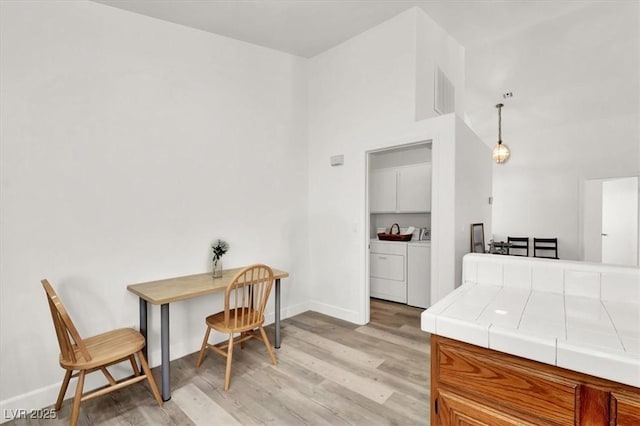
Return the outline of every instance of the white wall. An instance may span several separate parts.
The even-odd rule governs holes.
[[[462,284],[462,257],[470,251],[470,225],[474,223],[484,223],[485,240],[487,244],[492,233],[492,206],[488,201],[492,194],[492,166],[491,149],[480,140],[462,120],[456,120],[456,147],[455,168],[456,172],[455,199],[455,239],[456,243],[455,256],[455,283],[456,287]]]
[[[421,120],[431,118],[439,115],[434,109],[434,94],[435,71],[437,66],[444,72],[455,88],[455,113],[462,117],[465,111],[464,93],[465,81],[465,53],[464,48],[425,13],[417,13],[416,48],[416,77],[415,120]]]
[[[416,9],[412,9],[311,59],[309,65],[309,233],[311,266],[310,275],[311,294],[314,301],[314,309],[355,322],[363,322],[365,263],[365,150],[380,147],[400,138],[413,123],[415,56],[415,19]],[[340,167],[329,167],[329,156],[344,153],[345,165]],[[416,142],[423,139],[406,141]]]
[[[126,284],[209,270],[210,241],[218,237],[229,241],[232,249],[223,259],[227,268],[261,260],[292,273],[282,286],[285,317],[310,308],[355,322],[366,322],[366,151],[428,140],[433,141],[433,223],[443,222],[433,236],[435,301],[452,289],[455,281],[455,193],[456,117],[449,115],[416,122],[417,80],[420,36],[430,32],[420,9],[412,9],[308,61],[285,54],[89,2],[1,2],[1,147],[2,151],[0,313],[0,402],[3,408],[42,407],[54,400],[63,373],[56,364],[58,351],[39,279],[49,277],[66,303],[82,334],[89,335],[115,327],[138,325],[137,299],[126,291]],[[199,348],[203,316],[221,307],[220,295],[171,306],[172,359]],[[151,311],[150,362],[159,364],[159,311]],[[460,59],[461,46],[451,45],[439,53]],[[345,166],[329,167],[330,155],[345,154]]]
[[[366,277],[367,247],[365,198],[366,153],[377,149],[428,140],[433,140],[435,158],[438,142],[442,144],[442,154],[454,149],[445,147],[454,143],[453,117],[437,117],[431,120],[415,121],[416,105],[417,44],[419,27],[427,23],[418,17],[424,13],[418,9],[411,9],[376,27],[310,60],[309,71],[309,227],[311,266],[310,282],[314,309],[358,323],[366,323]],[[329,167],[329,157],[336,154],[345,154],[345,165],[341,167]],[[450,183],[443,177],[439,178],[434,158],[434,188],[439,180],[444,185]],[[445,245],[450,243],[433,235],[432,240],[433,252],[438,251],[437,245],[441,240]],[[453,247],[443,260],[453,269]],[[448,281],[453,289],[453,271],[450,277],[441,277],[443,283]],[[450,171],[442,169],[443,176]]]
[[[512,132],[508,143],[513,152],[508,162],[502,165],[494,165],[494,192],[493,229],[495,239],[504,240],[509,235],[536,237],[558,237],[559,255],[561,259],[580,260],[580,233],[579,218],[581,214],[581,186],[584,179],[592,178],[626,176],[635,174],[638,166],[636,162],[639,145],[638,140],[631,136],[637,134],[638,124],[634,114],[558,125],[552,128],[541,128],[535,133]]]
[[[561,259],[580,259],[580,238],[579,215],[581,207],[580,185],[585,179],[604,178],[637,175],[640,171],[640,19],[638,2],[590,2],[573,12],[512,33],[502,39],[496,39],[467,48],[467,78],[477,87],[485,87],[483,83],[490,75],[492,86],[501,85],[504,91],[514,91],[514,99],[506,99],[503,111],[503,140],[511,149],[512,156],[506,164],[494,166],[494,234],[499,240],[511,235],[535,237],[557,237],[559,241],[559,255]],[[486,65],[478,74],[474,73],[485,62],[481,58],[496,51],[503,52],[504,62]],[[519,75],[518,81],[527,80],[527,85],[511,86],[510,75]],[[492,103],[486,107],[494,111],[495,141],[497,137],[497,114]],[[555,112],[551,114],[546,106],[553,103]],[[576,81],[593,81],[590,85],[576,84]],[[536,66],[531,66],[531,58],[537,59]]]
[[[232,247],[223,260],[226,268],[261,261],[292,272],[283,283],[284,316],[306,310],[308,273],[307,228],[306,61],[300,58],[90,2],[1,2],[0,127],[1,131],[0,390],[2,408],[43,407],[54,401],[63,372],[57,364],[58,350],[45,296],[39,281],[48,277],[62,297],[83,336],[118,327],[138,325],[138,299],[126,291],[126,284],[210,270],[210,244],[214,238],[225,238]],[[220,295],[171,305],[171,358],[198,350],[204,330],[203,316],[222,308]],[[155,306],[151,314],[150,363],[159,363],[159,310]]]

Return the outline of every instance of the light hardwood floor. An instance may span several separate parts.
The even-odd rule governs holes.
[[[161,408],[156,403],[147,385],[140,383],[81,404],[80,425],[241,425],[260,424],[291,425],[353,424],[358,425],[429,425],[429,370],[430,362],[429,335],[420,330],[420,309],[372,299],[370,324],[359,326],[314,312],[307,312],[282,321],[282,347],[277,352],[279,366],[273,366],[261,341],[249,341],[244,350],[235,350],[230,391],[223,392],[225,361],[210,350],[200,369],[195,369],[197,352],[171,362],[172,398]],[[68,425],[71,402],[66,400],[56,420],[41,421],[20,419],[5,423],[12,426],[32,424]],[[271,339],[273,334],[273,327],[266,327]],[[153,369],[157,378],[160,371]]]

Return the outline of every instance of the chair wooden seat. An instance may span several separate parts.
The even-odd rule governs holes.
[[[209,316],[205,319],[206,324],[217,331],[223,333],[236,332],[244,332],[256,328],[252,323],[242,327],[238,325],[234,326],[234,324],[227,324],[225,321],[225,312],[223,311]],[[264,316],[255,310],[245,308],[243,313],[239,308],[237,314],[235,309],[230,309],[230,317],[236,317],[240,318],[244,315],[249,316],[254,316],[259,323],[264,323]]]
[[[56,411],[60,410],[67,388],[72,377],[78,377],[70,421],[70,425],[74,426],[77,424],[81,402],[122,388],[146,379],[157,402],[162,407],[163,402],[156,384],[142,350],[145,345],[145,339],[142,334],[131,328],[118,329],[83,339],[71,319],[65,307],[48,281],[44,278],[41,282],[46,293],[60,349],[60,364],[66,371],[55,406]],[[83,394],[85,375],[100,370],[108,382],[106,386]],[[121,362],[130,362],[133,370],[133,376],[116,381],[106,368]],[[144,374],[141,374],[134,355],[137,355]]]
[[[209,349],[225,357],[227,362],[225,375],[224,390],[228,390],[230,385],[230,377],[234,344],[240,344],[243,350],[245,341],[253,338],[263,341],[273,364],[278,365],[267,335],[263,327],[264,319],[264,312],[274,279],[272,269],[266,265],[256,264],[247,267],[238,272],[228,286],[225,292],[225,307],[223,311],[206,317],[205,322],[207,327],[196,365],[197,369],[202,364],[206,350]],[[229,337],[227,341],[217,345],[208,344],[209,335],[212,329],[228,335]],[[241,335],[237,338],[233,335],[237,333]]]
[[[91,356],[91,360],[86,360],[77,345],[73,345],[76,361],[74,362],[67,360],[61,354],[60,359],[60,365],[66,369],[85,369],[87,370],[106,365],[126,359],[132,354],[141,351],[145,345],[145,338],[137,331],[130,328],[122,328],[83,339],[85,345]]]

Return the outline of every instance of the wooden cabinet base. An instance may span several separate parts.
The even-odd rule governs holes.
[[[640,425],[640,389],[487,349],[454,340],[431,335],[431,425]]]

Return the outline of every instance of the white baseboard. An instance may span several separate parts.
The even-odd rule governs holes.
[[[16,415],[29,418],[30,414],[36,415],[38,410],[48,407],[53,408],[59,392],[65,372],[62,368],[59,369],[61,381],[20,395],[19,395],[0,401],[0,424],[13,419]],[[105,377],[97,372],[94,374],[90,374],[86,376],[84,387],[85,392],[104,386],[106,382]],[[125,362],[121,365],[114,365],[108,369],[117,381],[132,374],[131,365]],[[75,392],[77,380],[75,378],[70,381],[65,396],[67,399],[72,398]],[[63,406],[72,402],[68,400],[63,403]]]
[[[49,385],[5,400],[0,401],[0,424],[8,421],[17,413],[28,414],[33,411],[52,406],[55,402],[64,376],[64,370],[60,369],[60,382]],[[202,337],[195,337],[188,341],[170,345],[170,357],[172,361],[199,350],[202,342]],[[282,309],[280,318],[283,319],[297,315],[310,309],[309,303],[302,303]],[[92,374],[87,376],[84,387],[86,392],[105,385],[104,377],[99,374]],[[156,349],[148,354],[150,366],[155,367],[160,365],[161,356],[160,349]],[[130,365],[128,373],[126,369],[128,364],[124,363],[121,375],[117,365],[110,369],[116,379],[130,375]],[[76,380],[72,379],[66,394],[66,398],[71,398],[75,391]],[[275,320],[275,312],[268,312],[265,316],[265,324],[272,324]],[[216,344],[216,340],[222,341],[226,338],[221,335],[217,337],[212,335],[211,342]],[[70,404],[67,400],[64,404]],[[204,326],[202,332],[204,336]]]
[[[309,304],[309,308],[314,311],[336,318],[340,319],[356,324],[363,325],[360,312],[341,308],[334,305],[331,305],[316,301],[311,301]]]
[[[27,416],[31,410],[35,410],[52,405],[55,401],[61,385],[61,381],[60,383],[54,384],[20,395],[4,400],[0,401],[0,424],[7,422],[14,417],[12,414],[17,413],[21,410],[26,410]],[[63,375],[63,370],[60,370]]]
[[[299,304],[282,309],[281,314],[281,319],[283,320],[287,318],[292,317],[299,314],[307,311],[311,309],[309,302],[305,302]],[[265,314],[265,324],[271,324],[275,322],[275,312],[269,312]]]

